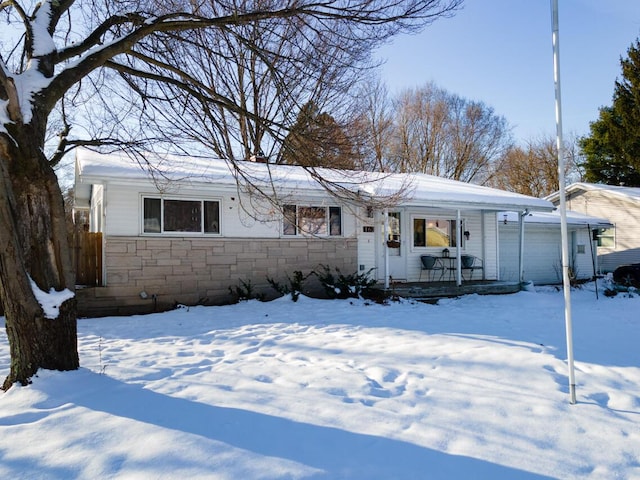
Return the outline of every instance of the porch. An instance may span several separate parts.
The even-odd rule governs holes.
[[[378,298],[396,296],[427,302],[434,302],[441,298],[448,298],[471,294],[488,295],[509,294],[518,292],[522,289],[521,282],[487,280],[473,280],[464,282],[459,287],[455,281],[408,282],[391,282],[389,288],[385,289],[383,283],[378,284],[371,289],[374,296]]]

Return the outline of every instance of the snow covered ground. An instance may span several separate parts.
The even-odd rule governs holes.
[[[538,479],[543,478],[640,479],[640,297],[596,298],[592,287],[572,291],[578,405],[569,405],[562,293],[549,288],[505,296],[469,296],[432,305],[405,302],[382,306],[359,301],[331,301],[303,298],[296,304],[285,298],[264,304],[254,301],[231,306],[183,308],[168,313],[121,318],[85,319],[79,321],[79,345],[82,369],[66,373],[42,371],[28,388],[15,387],[0,396],[0,475],[4,478],[70,479],[74,478],[171,479]],[[5,329],[0,330],[0,375],[8,373],[9,357]]]

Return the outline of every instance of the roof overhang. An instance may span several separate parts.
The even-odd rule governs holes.
[[[175,185],[181,188],[205,189],[215,185],[217,190],[226,189],[237,191],[237,179],[249,178],[259,186],[282,195],[295,195],[326,198],[329,193],[316,177],[322,177],[343,191],[345,199],[367,205],[369,200],[378,205],[384,205],[387,200],[390,207],[409,206],[456,210],[513,211],[551,211],[556,207],[547,200],[477,185],[416,173],[403,174],[351,171],[319,168],[312,172],[299,166],[266,164],[247,162],[237,162],[235,171],[226,161],[199,157],[149,157],[149,164],[154,164],[153,168],[145,168],[147,161],[131,158],[123,154],[102,154],[79,148],[76,153],[75,179],[76,205],[80,207],[90,204],[91,185],[113,183],[136,184],[154,187],[158,178],[166,185]],[[340,191],[330,193],[340,199]]]
[[[566,217],[568,226],[573,229],[580,228],[610,228],[614,225],[607,219],[587,215],[573,211],[567,211]],[[528,213],[524,217],[526,225],[538,225],[542,227],[556,226],[560,228],[561,218],[559,210],[555,210],[551,212],[540,211]],[[506,221],[509,224],[517,223],[519,220],[519,213],[512,211],[503,211],[498,216],[498,221],[502,222]]]

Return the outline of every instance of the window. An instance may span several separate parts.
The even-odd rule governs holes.
[[[342,228],[341,207],[329,207],[329,236],[340,236],[342,233]]]
[[[164,200],[164,232],[201,232],[201,202],[197,201],[169,200]]]
[[[297,235],[297,209],[295,205],[285,205],[283,208],[284,219],[283,222],[283,235]]]
[[[413,247],[456,247],[456,240],[457,236],[456,229],[456,220],[443,218],[425,218],[417,217],[413,219]]]
[[[596,235],[597,245],[598,247],[613,248],[615,247],[615,228],[608,228],[604,229],[598,229]]]
[[[399,242],[401,239],[401,212],[389,212],[388,217],[388,236],[387,241],[394,241]]]
[[[415,218],[413,222],[414,230],[414,247],[426,247],[427,238],[426,233],[426,219],[422,218]]]
[[[326,234],[327,226],[326,209],[322,207],[298,207],[298,219],[301,232],[316,235]]]
[[[151,198],[143,198],[143,233],[197,233],[220,234],[220,202],[216,201]]]
[[[325,236],[338,236],[342,235],[342,224],[341,207],[306,206],[286,205],[283,208],[283,235],[296,235],[300,234],[304,235]]]

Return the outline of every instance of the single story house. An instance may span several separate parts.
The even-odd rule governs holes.
[[[75,163],[75,207],[88,213],[88,231],[102,233],[101,286],[79,291],[80,311],[93,314],[144,311],[152,302],[159,307],[177,303],[222,302],[229,299],[229,287],[248,280],[258,289],[268,289],[266,277],[280,281],[297,270],[308,272],[323,264],[346,273],[373,271],[372,275],[384,285],[391,281],[415,282],[421,278],[421,254],[441,255],[446,248],[450,256],[458,260],[463,253],[482,259],[484,279],[500,280],[498,216],[501,211],[553,211],[553,205],[546,200],[422,174],[395,174],[317,169],[317,173],[334,187],[330,193],[316,175],[301,167],[242,161],[234,169],[225,161],[206,158],[166,156],[135,160],[124,154],[101,154],[78,148]],[[458,269],[455,282],[463,282]],[[147,159],[155,168],[146,168]]]
[[[522,247],[520,243],[520,215],[516,212],[503,212],[498,215],[500,274],[501,280],[514,281],[520,278],[517,259],[522,248],[524,252],[523,279],[540,285],[562,283],[561,217],[558,210],[551,212],[532,212],[524,215],[524,233]],[[567,222],[570,272],[573,279],[578,281],[592,279],[598,271],[597,247],[594,232],[597,233],[612,226],[607,219],[598,218],[567,210]]]
[[[598,263],[599,271],[604,273],[613,271],[619,265],[640,262],[640,188],[586,183],[581,182],[572,184],[566,187],[566,201],[567,209],[589,215],[606,218],[612,223],[610,227],[600,229],[596,234]],[[559,191],[546,198],[557,206],[560,202]]]

